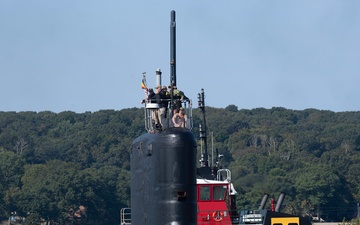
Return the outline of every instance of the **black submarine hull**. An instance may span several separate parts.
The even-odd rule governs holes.
[[[181,128],[170,128],[161,132],[153,134],[148,133],[142,135],[134,140],[131,147],[131,215],[132,225],[160,225],[164,224],[191,225],[197,223],[197,203],[196,180],[196,141],[192,132],[187,129]]]

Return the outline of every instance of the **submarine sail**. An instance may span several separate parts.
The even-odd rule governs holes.
[[[175,127],[171,120],[174,108],[175,98],[171,92],[168,100],[171,108],[161,120],[161,127],[156,126],[154,119],[154,115],[159,112],[163,99],[153,102],[149,101],[145,102],[145,123],[148,133],[142,135],[134,140],[131,146],[131,224],[136,225],[159,225],[163,224],[190,225],[197,225],[196,178],[196,141],[190,129],[183,127]],[[170,63],[171,67],[170,84],[176,86],[175,35],[175,11],[172,11],[170,24],[171,34],[171,50]],[[189,100],[186,102],[181,102],[182,107],[186,107],[191,120],[191,107],[187,107]],[[156,74],[160,75],[159,70]]]

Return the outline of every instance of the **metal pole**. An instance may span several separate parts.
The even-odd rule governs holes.
[[[170,82],[171,84],[176,86],[176,27],[175,16],[175,12],[173,9],[171,12],[170,32],[170,67],[171,65]]]
[[[207,130],[206,123],[205,108],[205,104],[204,89],[201,89],[201,93],[198,94],[198,105],[199,109],[201,109],[203,116],[203,127],[202,125],[199,129],[200,133],[200,137],[203,142],[204,142],[204,152],[201,157],[201,167],[207,167],[209,166],[208,159],[207,139]]]

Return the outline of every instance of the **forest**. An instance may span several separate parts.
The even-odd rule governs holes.
[[[120,110],[103,110],[95,112],[76,113],[69,111],[54,113],[49,111],[37,112],[0,112],[0,221],[16,218],[25,218],[24,224],[37,224],[41,220],[58,224],[119,224],[119,212],[121,208],[130,206],[130,147],[133,140],[145,132],[143,108],[129,108]],[[230,168],[232,172],[232,180],[238,193],[237,204],[239,209],[253,209],[258,207],[265,192],[276,199],[281,192],[287,193],[281,211],[307,216],[319,215],[326,221],[339,221],[350,220],[357,216],[357,207],[360,201],[360,112],[336,112],[315,109],[293,110],[280,107],[247,109],[239,109],[234,105],[230,105],[225,108],[206,107],[206,119],[209,149],[217,149],[223,156],[220,162],[223,167]],[[195,108],[193,112],[194,125],[193,132],[198,142],[198,155],[200,155],[199,125],[202,121],[200,110]],[[209,150],[209,159],[214,151]]]

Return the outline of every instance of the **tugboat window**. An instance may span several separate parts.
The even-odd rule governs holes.
[[[210,186],[200,186],[200,200],[203,201],[209,201],[210,199]]]
[[[226,190],[226,186],[214,186],[213,189],[213,200],[224,200],[225,198]]]

